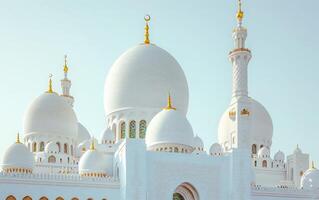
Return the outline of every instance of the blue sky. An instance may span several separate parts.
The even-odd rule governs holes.
[[[190,103],[188,117],[196,134],[202,137],[207,149],[212,142],[217,142],[217,129],[219,118],[230,102],[231,92],[231,65],[228,59],[228,53],[233,47],[231,33],[236,24],[235,16],[237,4],[235,0],[231,1],[202,0],[198,1],[145,0],[135,1],[106,1],[68,0],[45,1],[41,0],[25,1],[1,1],[0,14],[0,88],[1,92],[0,105],[0,154],[15,140],[16,131],[22,131],[22,118],[28,104],[36,97],[46,90],[48,73],[54,74],[54,89],[60,91],[59,82],[63,75],[62,68],[64,54],[68,54],[70,72],[69,76],[73,82],[72,93],[75,98],[75,108],[78,118],[88,129],[93,136],[98,137],[105,126],[105,119],[103,105],[103,92],[105,76],[116,58],[127,49],[143,41],[144,15],[148,13],[152,16],[151,27],[151,41],[170,52],[179,62],[183,68],[188,80],[190,91]],[[262,103],[273,117],[274,131],[272,153],[280,149],[289,155],[298,143],[302,150],[311,154],[311,158],[319,162],[318,137],[319,108],[316,104],[319,100],[318,87],[319,83],[317,57],[318,59],[319,29],[317,23],[319,2],[315,0],[300,1],[296,0],[286,0],[250,1],[243,1],[243,8],[245,12],[244,26],[248,29],[247,47],[252,50],[253,57],[249,65],[249,87],[250,95]]]

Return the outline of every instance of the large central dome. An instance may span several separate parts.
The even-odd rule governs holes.
[[[188,84],[184,72],[176,60],[168,52],[157,46],[152,44],[141,44],[130,49],[120,56],[113,65],[108,74],[105,84],[104,102],[106,114],[125,108],[141,108],[162,109],[166,104],[166,98],[169,91],[172,95],[175,105],[181,113],[186,114],[188,107]]]

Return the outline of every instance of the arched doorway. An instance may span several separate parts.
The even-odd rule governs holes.
[[[174,199],[172,200],[199,200],[199,196],[195,188],[189,183],[182,183],[182,184],[178,186],[175,190],[172,198]]]

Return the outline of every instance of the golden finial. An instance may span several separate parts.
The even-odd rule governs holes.
[[[65,55],[64,58],[64,73],[67,73],[68,72],[67,59],[67,55]]]
[[[20,140],[19,132],[18,131],[16,138],[16,143],[21,143]]]
[[[242,10],[242,4],[241,0],[238,0],[238,7],[237,16],[236,14],[237,19],[241,22],[244,16],[244,12]]]
[[[95,150],[95,149],[94,136],[91,141],[90,148],[90,150]]]
[[[144,37],[145,35],[144,43],[146,44],[150,44],[149,33],[149,22],[151,19],[150,15],[145,15],[144,19],[146,24],[145,27],[145,32]]]
[[[176,110],[176,108],[172,106],[172,102],[170,92],[168,95],[167,103],[167,107],[166,105],[165,110]]]
[[[49,85],[47,93],[53,93],[52,84],[52,76],[54,75],[50,74],[49,75]]]

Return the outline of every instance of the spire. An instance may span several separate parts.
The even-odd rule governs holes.
[[[163,109],[168,110],[176,110],[176,108],[172,106],[172,102],[170,92],[168,95],[167,102],[167,106]]]
[[[92,137],[90,146],[90,150],[95,150],[95,148],[94,137]]]
[[[64,70],[63,68],[65,75],[65,77],[68,72],[67,58],[67,55],[65,55],[64,58]]]
[[[52,76],[54,75],[50,74],[49,75],[49,84],[48,88],[47,93],[53,93],[52,84]]]
[[[145,29],[144,27],[145,31],[144,36],[145,36],[144,40],[144,44],[150,44],[149,33],[149,22],[151,19],[150,15],[146,15],[144,18],[146,24],[145,25]]]
[[[19,133],[18,131],[16,138],[16,143],[21,143],[20,140]]]
[[[238,10],[236,16],[239,24],[237,25],[241,26],[243,18],[244,18],[244,12],[242,10],[242,4],[241,0],[238,0]]]

